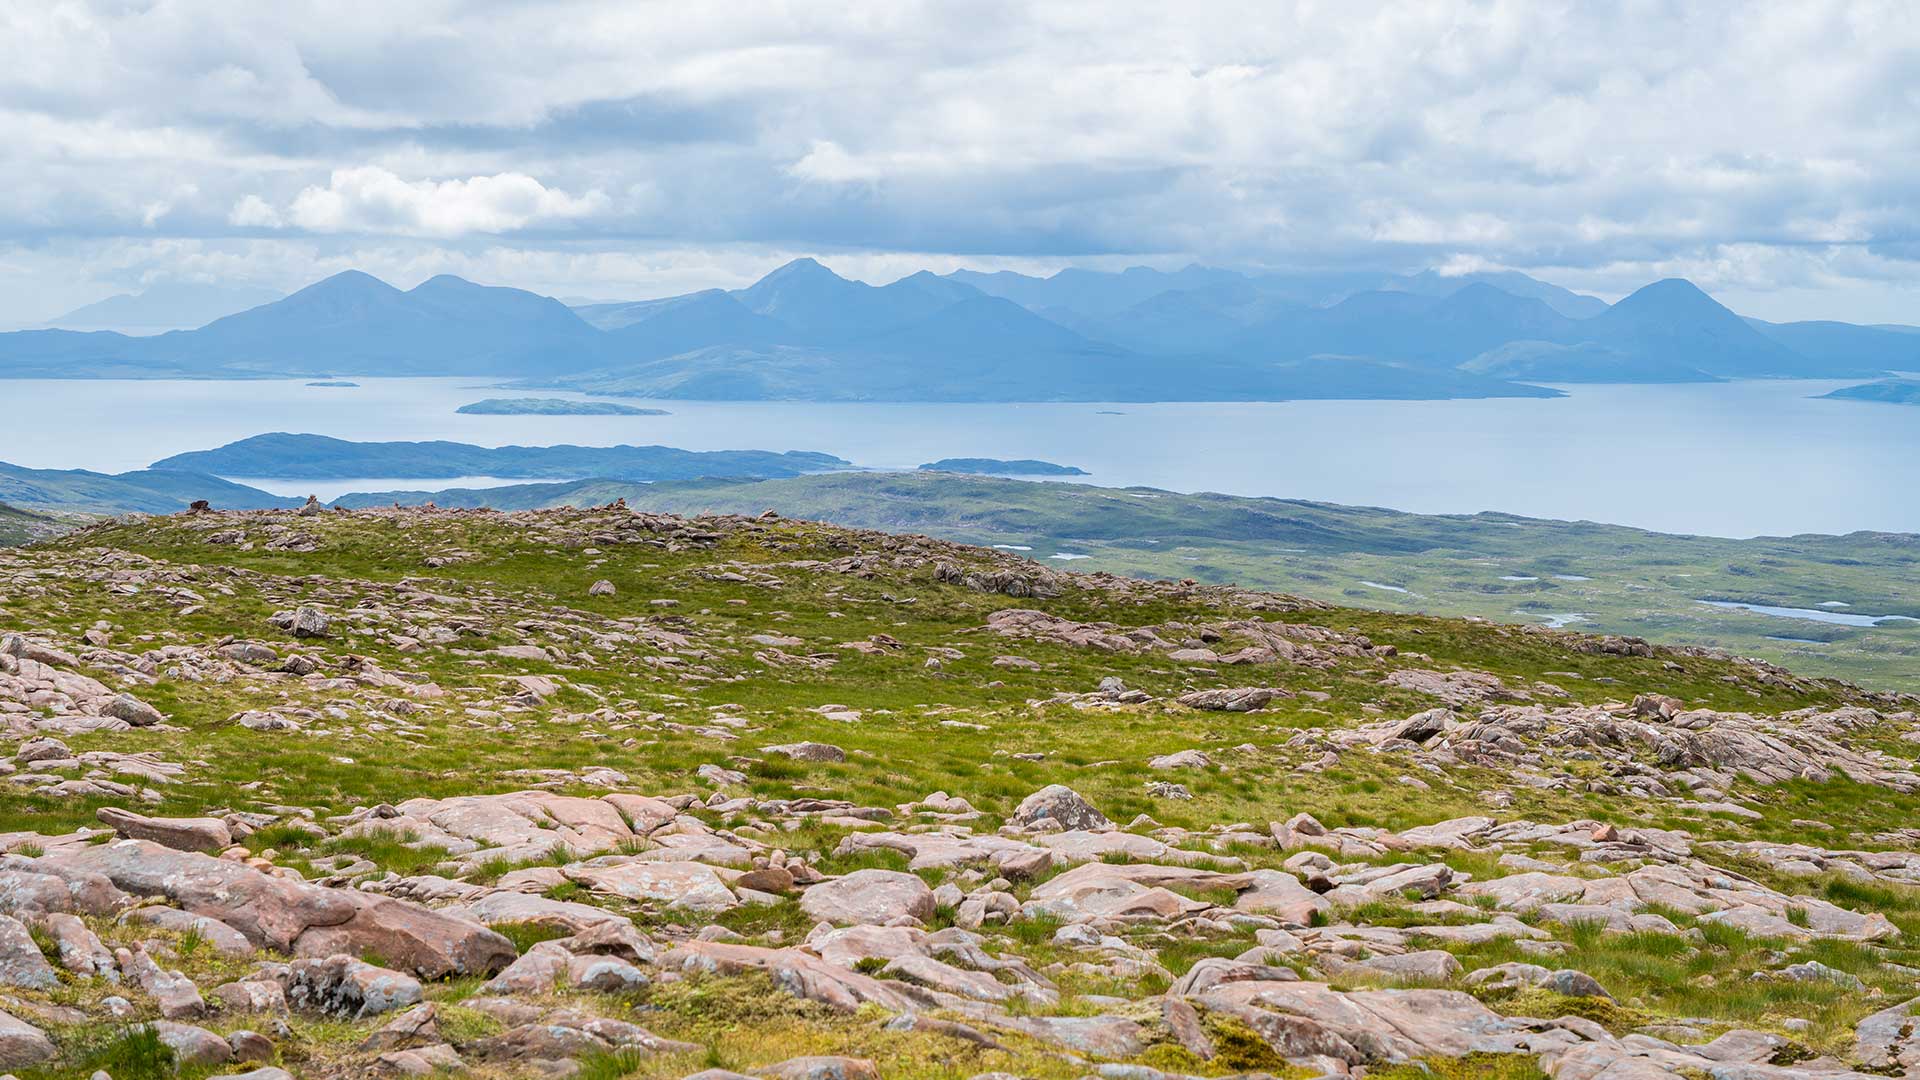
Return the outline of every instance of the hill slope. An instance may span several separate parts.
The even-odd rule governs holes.
[[[0,701],[21,738],[1,801],[10,886],[0,903],[38,922],[57,971],[23,931],[7,1007],[7,1052],[15,1075],[165,1074],[174,1044],[208,1059],[270,1055],[311,1080],[460,1063],[479,1078],[566,1071],[670,1080],[713,1068],[917,1080],[986,1073],[1073,1080],[1096,1058],[1111,1076],[1325,1072],[1328,1057],[1384,1080],[1436,1075],[1541,1078],[1541,1066],[1661,1080],[1732,1072],[1774,1080],[1878,1076],[1905,1036],[1917,914],[1911,699],[1874,694],[1719,655],[1640,642],[1340,608],[1232,587],[1058,573],[1001,552],[766,517],[673,518],[619,507],[506,515],[468,512],[214,513],[108,524],[36,548],[0,550]],[[164,1042],[134,1029],[167,1009]]]

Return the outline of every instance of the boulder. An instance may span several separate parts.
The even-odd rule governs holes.
[[[1113,828],[1113,823],[1076,792],[1064,785],[1054,784],[1045,787],[1023,799],[1009,820],[1009,824],[1028,829],[1039,827],[1067,830],[1100,830]]]
[[[776,1080],[879,1080],[880,1074],[871,1060],[838,1056],[808,1056],[795,1058],[753,1070],[751,1075]]]
[[[477,923],[397,899],[270,876],[237,861],[178,851],[145,840],[125,840],[47,855],[35,863],[60,875],[100,875],[121,890],[141,896],[163,896],[191,914],[205,915],[233,927],[257,947],[309,957],[371,951],[427,979],[457,974],[491,974],[512,960],[516,951],[507,939]]]
[[[24,924],[9,916],[0,915],[0,986],[12,988],[46,990],[57,985],[60,979]]]
[[[31,1068],[52,1060],[58,1053],[57,1047],[44,1032],[4,1011],[0,1011],[0,1068]]]
[[[229,828],[221,819],[209,817],[189,818],[161,818],[145,816],[122,808],[109,806],[96,811],[97,820],[110,827],[122,838],[146,840],[182,851],[217,852],[231,846],[234,841]]]
[[[800,742],[796,743],[766,746],[761,748],[763,752],[779,755],[798,761],[839,763],[847,760],[846,752],[842,748],[829,744],[813,742]]]
[[[878,869],[865,869],[811,886],[801,897],[800,906],[811,918],[840,925],[890,925],[909,922],[924,922],[932,918],[936,905],[932,891],[921,878],[911,873]]]
[[[1213,711],[1244,712],[1258,711],[1283,693],[1270,688],[1229,688],[1195,691],[1182,695],[1176,699],[1181,705],[1196,709]]]
[[[419,981],[404,973],[375,966],[348,955],[336,955],[321,959],[296,960],[288,967],[286,981],[287,1002],[295,1009],[308,1009],[355,1020],[420,1004],[424,990]]]

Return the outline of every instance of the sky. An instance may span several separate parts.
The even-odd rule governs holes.
[[[1258,269],[1515,269],[1611,299],[1658,278],[1684,275],[1747,315],[1920,323],[1920,4],[1896,2],[1367,2],[1135,3],[1128,0],[635,3],[630,0],[7,0],[0,12],[0,324],[29,324],[110,294],[178,280],[293,289],[350,266],[407,287],[441,271],[570,298],[633,299],[746,283],[794,255],[813,254],[845,274],[879,282],[917,270],[1213,265]]]

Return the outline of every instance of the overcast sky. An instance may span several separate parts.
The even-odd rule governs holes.
[[[1110,0],[824,3],[453,0],[5,0],[0,6],[0,322],[25,323],[155,280],[214,280],[287,289],[357,266],[406,287],[438,271],[560,295],[626,299],[746,282],[795,254],[815,254],[844,273],[879,281],[916,269],[1213,264],[1253,267],[1511,267],[1612,298],[1659,276],[1687,276],[1748,315],[1920,323],[1920,3],[1771,3],[1129,3]]]

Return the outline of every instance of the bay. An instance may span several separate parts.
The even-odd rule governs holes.
[[[357,387],[311,387],[306,380],[208,381],[0,380],[0,461],[41,468],[137,469],[159,458],[277,430],[361,440],[450,440],[484,445],[655,444],[695,449],[824,450],[868,467],[900,469],[945,457],[1035,458],[1088,469],[1073,482],[1299,498],[1434,513],[1506,512],[1722,536],[1870,530],[1920,532],[1920,408],[1815,399],[1842,381],[1763,381],[1677,386],[1567,386],[1568,397],[1548,400],[949,404],[627,401],[670,411],[668,416],[473,416],[454,413],[459,405],[499,394],[477,378],[356,379]],[[327,490],[452,486],[448,482],[379,477],[379,484],[328,482]]]

